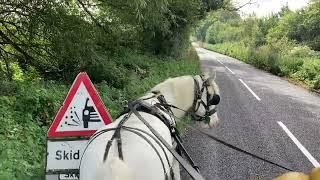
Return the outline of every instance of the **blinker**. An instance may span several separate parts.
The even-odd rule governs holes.
[[[214,94],[210,101],[209,100],[210,105],[215,105],[219,104],[220,100],[220,96],[216,94]]]

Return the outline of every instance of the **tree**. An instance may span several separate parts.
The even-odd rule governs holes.
[[[320,19],[317,17],[320,17],[320,2],[317,1],[312,3],[304,9],[296,12],[289,11],[285,11],[280,18],[276,26],[269,30],[269,33],[267,38],[269,42],[285,37],[298,43],[302,43],[307,45],[311,47],[312,49],[316,50],[320,50]]]
[[[175,56],[180,56],[189,45],[188,40],[192,28],[207,12],[218,8],[223,4],[223,0],[178,0],[174,1],[162,0],[110,0],[106,1],[100,0],[68,0],[64,1],[48,0],[14,0],[0,2],[0,48],[1,72],[5,72],[9,80],[11,75],[10,64],[17,63],[24,71],[33,66],[43,77],[53,79],[67,79],[77,72],[109,63],[108,57],[116,56],[126,49],[155,54]]]

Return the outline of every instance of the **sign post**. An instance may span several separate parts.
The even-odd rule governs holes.
[[[79,180],[79,171],[80,161],[85,149],[90,136],[102,127],[112,122],[111,119],[102,101],[86,73],[83,72],[78,74],[64,102],[51,125],[48,131],[47,146],[46,180]]]

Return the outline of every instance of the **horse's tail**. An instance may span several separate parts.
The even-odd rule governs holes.
[[[127,165],[127,164],[117,157],[115,157],[103,165],[102,169],[101,169],[97,179],[100,180],[110,179],[110,176],[112,180],[133,180],[133,174],[132,172]],[[106,170],[107,168],[110,169],[111,173],[112,174],[107,174],[108,171]]]

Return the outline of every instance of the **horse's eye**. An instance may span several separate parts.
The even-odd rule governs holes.
[[[209,100],[210,105],[215,105],[219,104],[220,100],[220,96],[216,94],[214,94],[210,101]]]

